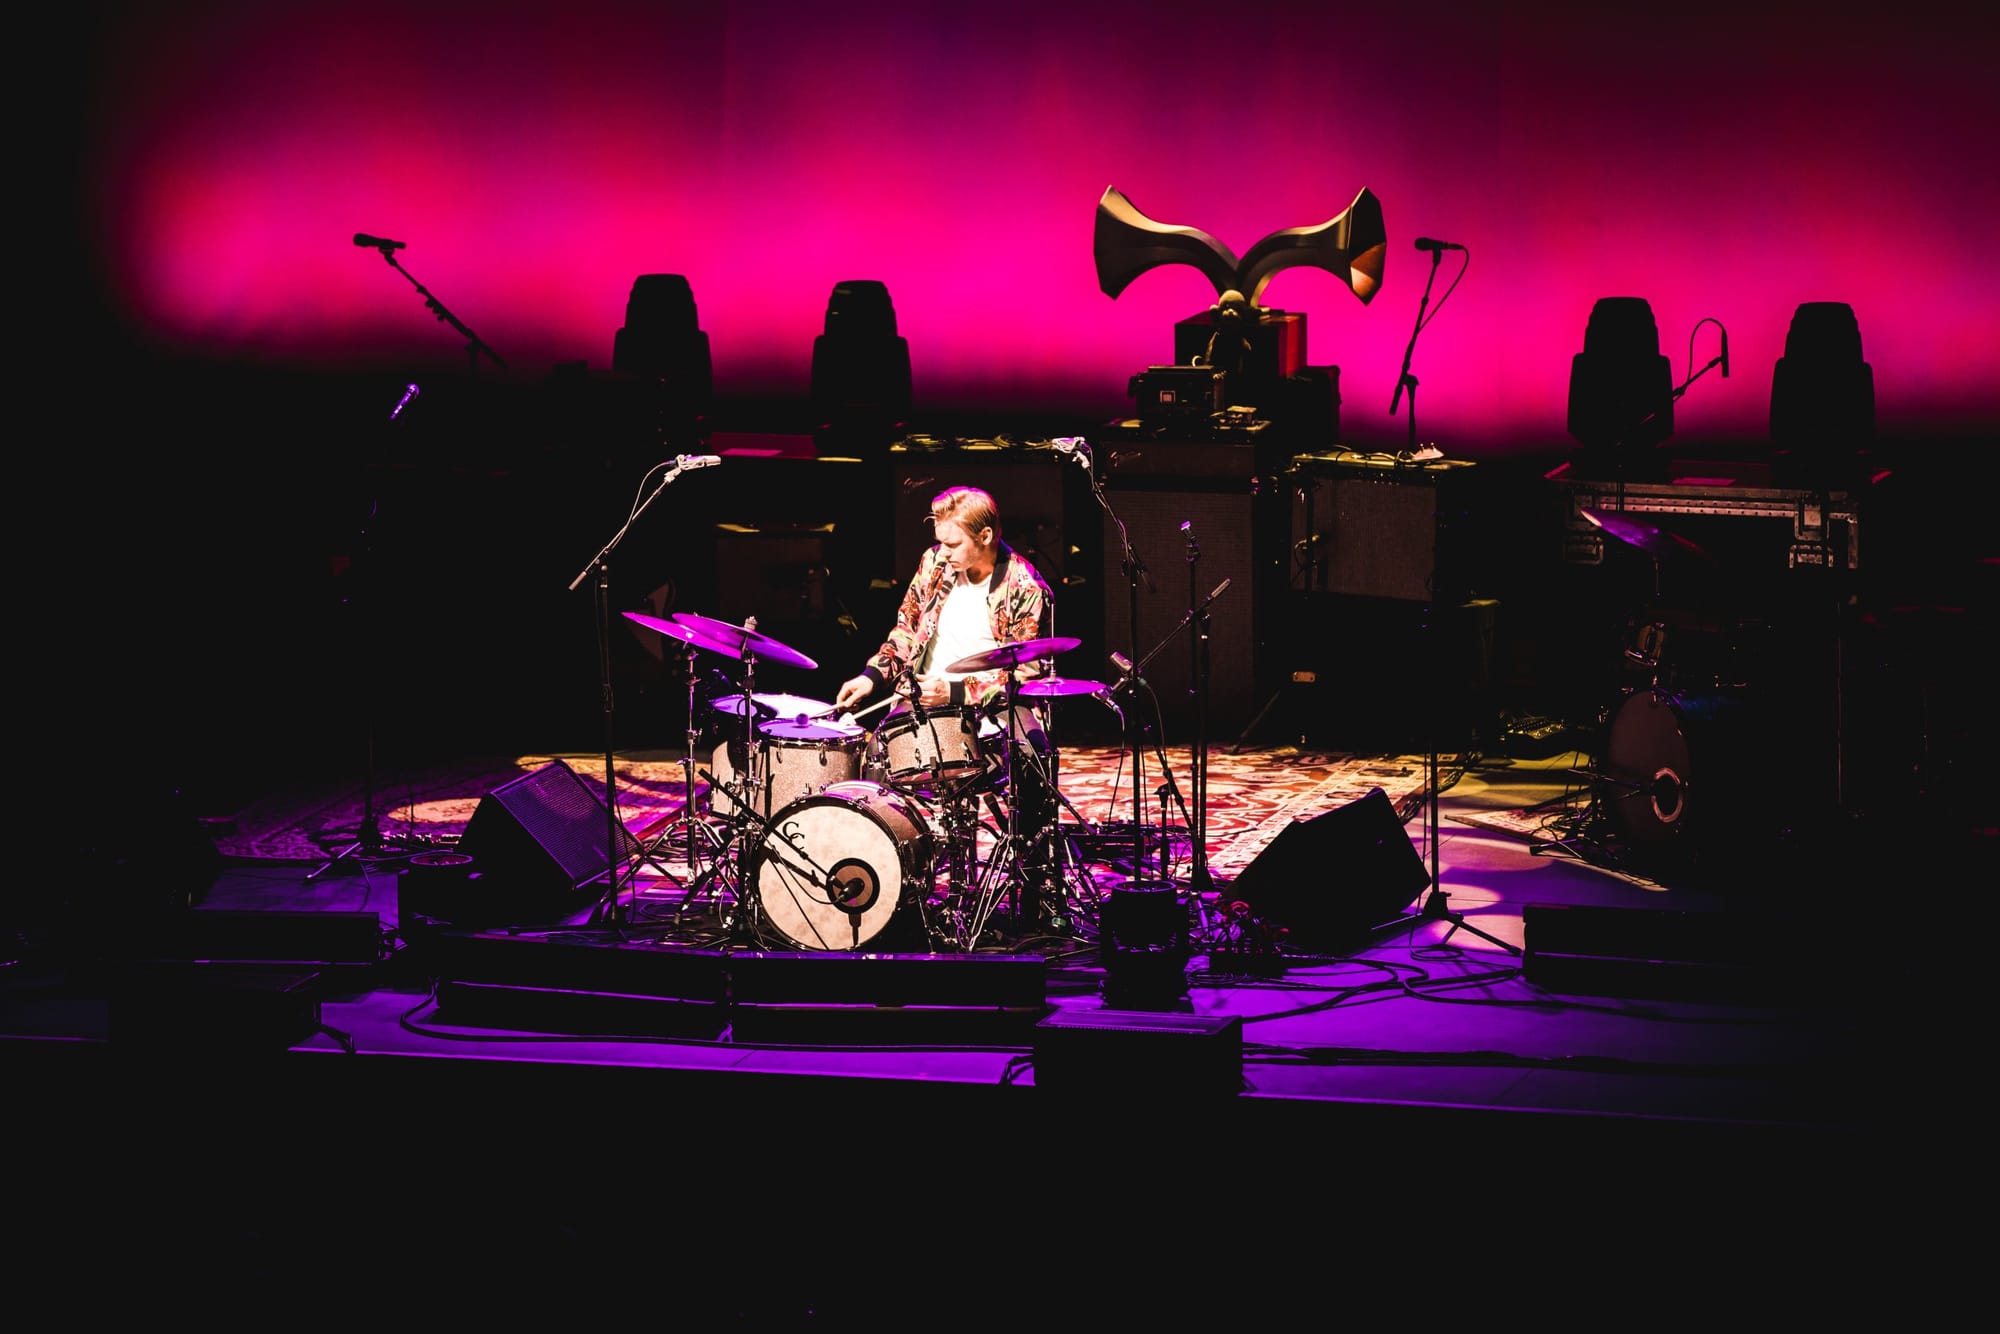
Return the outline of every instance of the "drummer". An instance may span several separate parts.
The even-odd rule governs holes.
[[[1002,539],[1000,513],[992,496],[982,489],[962,486],[946,489],[932,499],[930,514],[936,544],[925,551],[907,589],[888,637],[859,674],[841,685],[835,701],[837,708],[850,711],[886,685],[905,696],[890,717],[907,711],[910,697],[925,708],[974,708],[991,717],[1005,707],[1005,668],[967,674],[945,671],[944,666],[998,646],[1046,636],[1052,620],[1052,593],[1033,565]],[[1044,905],[1056,911],[1055,798],[1050,781],[1055,755],[1036,711],[1024,706],[1008,731],[1026,741],[1031,754],[1017,753],[1015,769],[1021,791],[1011,794],[1029,872],[1020,907],[1025,923],[1040,923]],[[1048,671],[1047,661],[1030,661],[1013,669],[1017,681],[1039,677]]]

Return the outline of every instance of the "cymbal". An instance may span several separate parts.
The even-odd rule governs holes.
[[[621,614],[636,624],[692,646],[720,653],[734,651],[712,642],[692,628],[676,622],[637,612],[627,611]]]
[[[806,670],[817,670],[818,664],[802,653],[756,631],[692,613],[678,612],[673,614],[673,620],[693,629],[709,642],[701,646],[734,656],[740,656],[747,650],[752,656]]]
[[[757,716],[778,720],[819,719],[830,717],[836,712],[836,704],[795,695],[755,693],[750,697]],[[712,701],[713,708],[741,719],[743,712],[743,698],[741,694],[719,696]]]
[[[1047,637],[1005,644],[960,659],[944,667],[947,672],[972,673],[1045,659],[1081,646],[1081,639],[1069,637]]]
[[[1685,538],[1631,518],[1621,513],[1586,507],[1580,511],[1583,517],[1614,537],[1656,557],[1694,560],[1713,565],[1714,559],[1701,547]]]
[[[1109,689],[1103,682],[1055,677],[1049,677],[1022,682],[1018,687],[1018,693],[1024,697],[1064,697],[1103,694]]]

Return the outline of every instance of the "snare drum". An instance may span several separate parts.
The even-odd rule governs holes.
[[[932,835],[923,813],[905,796],[875,784],[857,781],[837,784],[787,805],[754,845],[746,871],[747,883],[754,885],[766,923],[799,948],[810,950],[853,950],[873,941],[903,909],[905,921],[917,921],[932,886]]]
[[[976,710],[935,708],[918,713],[913,711],[895,714],[879,728],[876,739],[892,784],[913,787],[929,784],[949,784],[983,773],[985,765],[979,737],[979,717]]]
[[[759,727],[757,748],[763,771],[749,802],[754,813],[767,817],[799,799],[860,777],[867,736],[859,727],[838,722],[768,722]],[[745,745],[739,740],[722,743],[714,752],[713,772],[721,784],[712,793],[711,810],[726,818],[739,813],[733,785],[744,769],[741,759]]]

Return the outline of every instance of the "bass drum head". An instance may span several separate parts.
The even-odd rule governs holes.
[[[1614,714],[1607,736],[1603,760],[1604,798],[1612,824],[1635,842],[1659,843],[1741,827],[1750,810],[1746,719],[1742,698],[1725,693],[1679,695],[1642,689],[1627,697]]]
[[[801,950],[857,950],[877,939],[907,906],[906,917],[915,917],[931,886],[931,839],[927,822],[903,797],[870,782],[844,782],[789,804],[772,822],[772,827],[755,848],[749,872],[766,925]]]

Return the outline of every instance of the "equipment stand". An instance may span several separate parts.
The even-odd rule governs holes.
[[[1426,772],[1425,833],[1430,893],[1415,913],[1401,914],[1373,928],[1376,933],[1421,921],[1447,921],[1452,924],[1440,943],[1462,928],[1518,957],[1522,949],[1466,923],[1463,914],[1450,909],[1441,876],[1440,851],[1439,701],[1442,694],[1437,676],[1440,657],[1436,573],[1438,569],[1439,489],[1433,488],[1431,583],[1424,606],[1423,634],[1427,640],[1422,656],[1431,678],[1423,683],[1429,702],[1426,712]],[[1390,411],[1393,416],[1404,393],[1408,392],[1407,459],[1413,463],[1420,459],[1417,437],[1417,378],[1409,372],[1417,338],[1426,322],[1425,316],[1442,251],[1431,248],[1431,268],[1402,365]]]
[[[305,875],[305,882],[313,882],[342,862],[353,859],[369,864],[385,860],[402,860],[424,849],[422,843],[412,847],[397,846],[406,840],[384,839],[375,807],[376,760],[376,706],[375,673],[371,664],[357,668],[362,685],[362,721],[364,752],[363,811],[354,841]],[[379,514],[379,501],[371,497],[358,537],[357,555],[346,573],[355,583],[353,595],[342,600],[342,606],[359,611],[360,625],[349,627],[349,639],[357,654],[368,652],[372,641],[373,590],[368,586],[375,578],[371,527]],[[420,390],[411,382],[388,418],[392,424]]]
[[[590,923],[622,926],[624,912],[619,902],[621,882],[620,867],[628,855],[624,846],[631,836],[620,839],[615,762],[614,702],[609,627],[609,571],[607,557],[631,528],[634,522],[685,470],[689,456],[680,455],[670,463],[656,464],[651,471],[666,468],[658,486],[636,503],[623,524],[567,585],[572,593],[595,572],[597,646],[600,665],[600,693],[605,725],[604,773],[606,822],[605,862],[606,893],[591,913]]]
[[[1211,619],[1204,603],[1197,603],[1200,550],[1189,521],[1182,521],[1181,530],[1186,536],[1186,561],[1188,569],[1189,622],[1194,629],[1190,637],[1190,692],[1194,698],[1195,733],[1190,748],[1192,811],[1190,817],[1190,889],[1199,904],[1205,902],[1200,896],[1215,890],[1206,855],[1207,734],[1206,723],[1209,682],[1209,654]]]
[[[1110,659],[1121,671],[1121,680],[1112,687],[1112,698],[1127,687],[1145,688],[1145,683],[1139,678],[1138,639],[1141,582],[1150,590],[1152,582],[1143,562],[1132,545],[1127,528],[1108,501],[1085,442],[1076,437],[1073,454],[1085,469],[1092,495],[1119,533],[1121,564],[1128,586],[1128,656],[1114,652]],[[1129,712],[1124,745],[1131,755],[1133,792],[1133,854],[1131,884],[1136,888],[1146,882],[1146,863],[1143,759],[1145,750],[1140,734],[1143,727],[1141,712],[1136,707]],[[1166,882],[1166,844],[1163,829],[1160,884]]]

